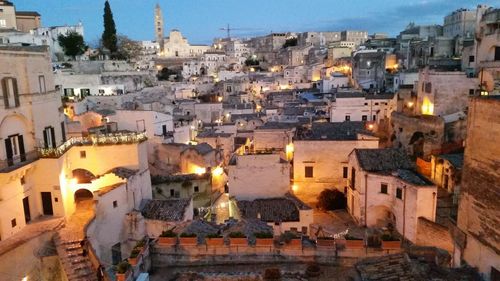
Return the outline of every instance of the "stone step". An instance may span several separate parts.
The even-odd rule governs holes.
[[[72,264],[78,264],[84,262],[86,262],[88,259],[87,258],[82,256],[78,256],[78,257],[71,259],[69,259],[69,262]]]
[[[82,248],[80,244],[77,245],[69,246],[63,248],[67,251],[70,251],[81,250]]]

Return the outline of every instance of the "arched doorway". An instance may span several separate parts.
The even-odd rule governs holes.
[[[75,178],[79,184],[86,183],[91,183],[92,180],[96,178],[96,176],[91,172],[85,169],[83,169],[79,168],[72,171],[72,175],[74,179]]]
[[[79,189],[75,192],[74,197],[75,203],[78,203],[82,201],[88,200],[92,200],[93,198],[93,193],[87,189]]]
[[[423,157],[424,153],[424,135],[422,132],[418,131],[412,135],[412,136],[409,142],[409,146],[413,147],[412,148],[412,155],[415,157]]]

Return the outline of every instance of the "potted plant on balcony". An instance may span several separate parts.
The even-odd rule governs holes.
[[[159,241],[158,241],[160,245],[166,245],[171,246],[176,244],[177,240],[177,234],[171,230],[166,230],[161,233],[159,237]]]
[[[382,244],[382,249],[387,250],[396,249],[400,249],[401,247],[401,240],[399,239],[394,235],[390,233],[385,233],[381,236]]]
[[[219,234],[217,233],[213,233],[215,234],[210,234],[206,235],[205,240],[207,245],[210,246],[222,246],[224,245],[224,241],[223,237]]]
[[[346,244],[345,242],[346,248],[357,249],[364,248],[364,240],[359,238],[357,238],[348,234],[345,235]]]
[[[269,246],[273,245],[273,234],[269,232],[257,232],[259,233],[254,233],[254,234],[256,238],[256,246]]]
[[[126,279],[126,275],[131,266],[130,266],[129,262],[125,260],[121,262],[116,266],[116,280],[119,281],[125,281]]]
[[[230,244],[232,245],[241,246],[246,245],[248,244],[246,235],[244,233],[240,232],[232,232],[230,233],[229,234],[230,240]]]
[[[145,244],[145,240],[140,240],[138,241],[137,241],[134,247],[134,249],[138,249],[142,252],[144,249]]]
[[[194,246],[192,245],[197,245],[197,235],[193,233],[188,233],[184,232],[182,233],[181,233],[179,238],[180,244],[181,245],[185,246],[187,245]]]
[[[335,243],[333,242],[335,242],[333,237],[329,237],[323,236],[325,237],[317,237],[317,246],[322,247],[334,247]]]
[[[138,259],[141,252],[141,250],[137,248],[134,248],[131,252],[130,257],[129,255],[128,261],[131,266],[133,266],[137,265]]]
[[[282,234],[282,240],[289,246],[294,247],[298,247],[302,246],[302,240],[300,236],[293,232],[284,232],[286,233]]]

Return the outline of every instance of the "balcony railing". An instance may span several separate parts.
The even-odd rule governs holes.
[[[60,157],[73,146],[92,145],[112,145],[127,144],[138,143],[148,140],[145,132],[138,133],[134,132],[127,132],[125,133],[117,133],[98,135],[93,135],[85,137],[78,137],[72,138],[67,141],[56,148],[43,148],[39,149],[40,157],[45,158],[58,158]]]
[[[7,173],[11,171],[15,170],[36,160],[40,158],[39,157],[38,151],[32,151],[15,157],[4,160],[0,160],[0,173]]]

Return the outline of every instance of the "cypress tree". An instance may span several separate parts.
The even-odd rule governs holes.
[[[109,2],[106,0],[104,10],[103,21],[104,19],[104,30],[102,36],[102,45],[109,50],[112,54],[116,53],[117,49],[117,39],[115,23],[113,17]]]

